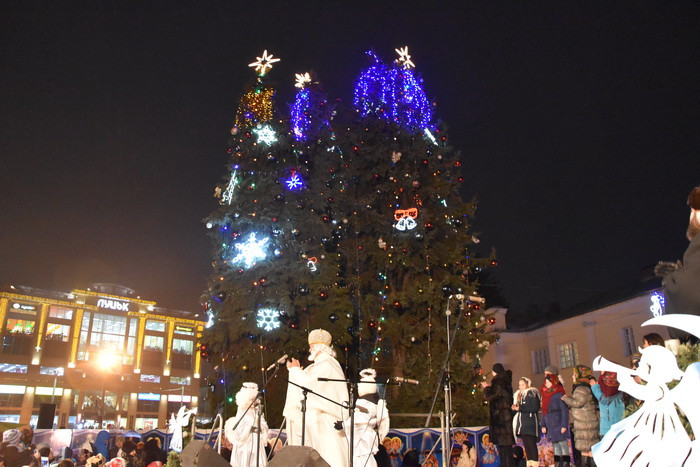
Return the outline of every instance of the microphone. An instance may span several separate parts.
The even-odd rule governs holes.
[[[280,365],[285,364],[288,358],[288,354],[286,354],[284,355],[272,364],[265,370],[268,371],[269,371],[276,367],[278,365]]]
[[[417,385],[420,384],[418,380],[395,376],[391,378],[396,382],[401,383],[405,383]]]

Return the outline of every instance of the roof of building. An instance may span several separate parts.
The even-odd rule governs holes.
[[[563,310],[550,310],[546,313],[541,313],[537,320],[533,320],[532,315],[526,318],[527,324],[513,323],[512,327],[507,321],[507,332],[523,332],[535,330],[559,321],[586,314],[615,304],[624,302],[649,293],[661,287],[661,280],[655,277],[651,278],[647,277],[646,280],[625,284],[594,295],[581,302]]]

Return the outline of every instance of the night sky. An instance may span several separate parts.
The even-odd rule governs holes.
[[[394,49],[407,44],[430,98],[437,102],[437,115],[449,125],[451,142],[462,151],[466,195],[479,197],[476,225],[484,252],[497,249],[499,264],[495,277],[514,310],[559,300],[564,308],[603,291],[623,289],[638,279],[640,269],[659,261],[680,259],[686,247],[687,195],[700,181],[700,141],[698,136],[700,9],[697,2],[544,2],[423,2],[411,9],[408,2],[119,2],[17,1],[3,5],[0,19],[0,282],[64,291],[98,282],[116,282],[135,288],[142,297],[171,308],[196,310],[210,270],[210,244],[201,220],[216,207],[213,188],[226,173],[226,143],[239,96],[254,75],[248,65],[265,49],[283,60],[268,74],[278,89],[278,108],[285,109],[294,96],[294,74],[315,70],[331,96],[350,101],[354,80],[367,61],[364,52],[371,48],[386,59],[394,59]]]

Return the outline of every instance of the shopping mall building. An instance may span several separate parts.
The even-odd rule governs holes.
[[[0,355],[0,421],[36,425],[42,404],[56,404],[54,426],[67,428],[109,426],[131,429],[147,429],[166,426],[168,414],[179,409],[180,405],[196,406],[198,401],[201,363],[198,346],[205,323],[200,315],[157,307],[156,302],[143,300],[131,289],[113,284],[96,284],[86,290],[59,292],[16,286],[11,286],[0,293],[0,316],[2,343]]]

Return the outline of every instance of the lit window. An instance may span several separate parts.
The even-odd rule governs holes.
[[[47,339],[51,339],[64,342],[68,342],[70,333],[70,326],[68,325],[53,323],[48,323],[47,328],[46,335]]]
[[[154,383],[160,383],[161,376],[157,375],[149,375],[143,374],[141,375],[140,376],[140,380],[141,382]]]
[[[144,338],[144,349],[146,350],[163,351],[164,338],[161,336],[157,336],[146,335]]]
[[[124,343],[126,332],[127,318],[125,317],[103,314],[99,313],[95,313],[92,322],[90,337],[90,346],[102,349],[106,348],[123,353]]]
[[[61,319],[65,319],[69,320],[72,319],[73,310],[69,308],[60,307],[56,306],[51,306],[49,310],[49,317]]]
[[[165,322],[160,321],[148,320],[146,322],[146,327],[145,325],[146,330],[151,331],[164,332],[165,330]]]
[[[190,355],[192,355],[194,346],[194,342],[192,340],[178,339],[173,339],[173,352]]]
[[[0,363],[0,372],[9,373],[27,373],[28,365],[23,365],[7,363]]]
[[[559,345],[560,368],[569,368],[578,365],[578,354],[576,342],[572,342]]]
[[[64,367],[49,367],[41,366],[40,369],[40,374],[45,375],[59,376],[63,376],[64,374]]]
[[[24,334],[32,334],[35,326],[35,321],[31,320],[27,320],[12,318],[8,318],[6,326],[6,330],[11,333]]]

